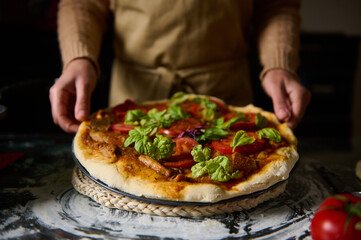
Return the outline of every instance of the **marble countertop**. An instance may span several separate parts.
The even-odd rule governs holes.
[[[221,214],[210,217],[196,218],[170,217],[150,216],[145,214],[114,209],[110,209],[99,204],[74,190],[71,184],[71,177],[74,164],[71,152],[71,136],[24,135],[0,135],[0,164],[4,168],[0,172],[0,239],[151,239],[311,239],[309,227],[314,213],[322,201],[330,195],[339,192],[361,191],[361,183],[354,174],[354,166],[361,156],[350,150],[337,150],[331,147],[315,148],[310,145],[301,143],[299,151],[301,156],[299,163],[290,177],[285,192],[275,199],[263,203],[255,208],[229,214]],[[16,153],[17,159],[6,168],[2,162],[9,153]]]

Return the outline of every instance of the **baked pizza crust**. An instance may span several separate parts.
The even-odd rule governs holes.
[[[233,111],[261,113],[265,117],[272,122],[277,123],[277,129],[281,134],[289,142],[290,146],[280,148],[275,151],[275,159],[266,165],[259,171],[251,176],[245,181],[239,183],[230,190],[224,189],[217,185],[208,183],[173,182],[168,180],[163,176],[150,169],[145,167],[136,169],[139,164],[132,165],[131,170],[128,165],[127,161],[120,160],[115,162],[110,161],[101,154],[90,149],[83,143],[81,137],[86,131],[88,122],[81,123],[80,127],[74,139],[73,146],[74,154],[81,164],[89,173],[93,177],[100,180],[109,186],[133,195],[154,199],[193,202],[218,202],[218,201],[252,193],[266,189],[288,178],[291,171],[299,158],[296,147],[298,142],[291,129],[288,128],[286,124],[280,124],[276,117],[273,113],[267,112],[252,105],[248,105],[244,107],[227,106]],[[148,102],[146,104],[161,103],[167,100]],[[200,95],[191,95],[194,97]]]

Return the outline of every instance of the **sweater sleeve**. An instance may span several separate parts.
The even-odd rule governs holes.
[[[262,72],[260,74],[260,79],[262,80],[266,72],[271,69],[278,68],[285,69],[297,77],[296,70],[299,64],[300,13],[299,15],[300,4],[300,0],[260,0],[255,2],[255,18],[257,30],[259,58],[263,68]]]
[[[65,69],[71,61],[77,58],[87,58],[91,60],[95,67],[98,75],[100,71],[98,61],[99,54],[101,47],[102,36],[106,28],[109,8],[109,0],[63,0],[59,3],[58,14],[58,37],[63,64],[63,69]]]

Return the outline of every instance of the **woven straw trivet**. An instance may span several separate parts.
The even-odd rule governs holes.
[[[282,193],[286,186],[286,182],[285,182],[274,188],[258,196],[235,201],[230,201],[228,202],[210,205],[196,206],[173,206],[150,203],[134,199],[109,190],[97,184],[82,173],[78,167],[75,167],[73,171],[72,184],[77,191],[87,196],[106,207],[119,209],[123,210],[134,211],[151,215],[162,216],[166,216],[199,217],[209,216],[218,214],[229,213],[252,208],[263,202],[276,197]]]

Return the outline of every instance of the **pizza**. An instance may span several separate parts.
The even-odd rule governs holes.
[[[187,202],[207,202],[212,203],[265,190],[287,179],[298,159],[297,140],[292,131],[285,123],[280,123],[274,114],[252,105],[242,107],[230,106],[221,100],[215,97],[178,92],[169,99],[139,103],[128,100],[114,107],[102,109],[92,114],[89,120],[82,122],[73,142],[73,151],[76,158],[92,177],[101,181],[110,187],[133,195],[151,199],[167,200]]]

